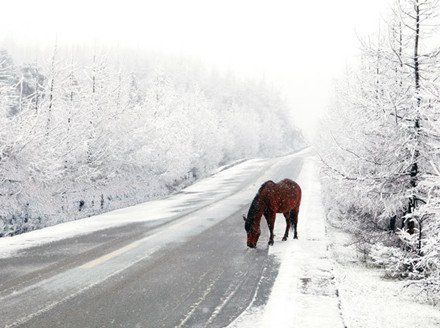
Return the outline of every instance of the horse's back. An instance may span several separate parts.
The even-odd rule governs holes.
[[[299,185],[294,181],[290,179],[284,179],[276,183],[269,181],[266,182],[261,186],[260,191],[265,199],[266,204],[276,212],[283,212],[299,206],[301,199],[301,189]]]
[[[301,192],[301,189],[299,185],[294,181],[290,179],[286,178],[276,183],[271,180],[269,180],[265,182],[260,186],[259,191],[260,192],[269,189],[285,189],[297,192]]]
[[[286,190],[288,192],[295,194],[301,194],[301,188],[298,183],[290,179],[286,179],[288,178],[282,180],[277,183],[276,184],[278,188]]]

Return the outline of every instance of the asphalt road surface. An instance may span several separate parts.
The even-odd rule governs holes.
[[[233,197],[226,197],[209,206],[175,217],[112,228],[27,249],[11,257],[0,259],[0,327],[223,327],[228,325],[253,302],[253,305],[264,304],[277,275],[279,264],[267,251],[268,232],[266,226],[262,223],[262,235],[257,249],[247,249],[246,236],[241,215],[246,212],[253,198],[248,198],[244,201]],[[259,180],[250,185],[255,195],[261,179],[297,178],[303,163],[302,156],[286,156],[262,171]],[[285,225],[283,217],[279,216],[276,223]],[[236,210],[232,214],[224,210],[235,206]]]

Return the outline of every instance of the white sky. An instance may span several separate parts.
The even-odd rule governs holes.
[[[99,42],[132,46],[198,57],[209,66],[233,71],[240,75],[263,78],[281,88],[291,104],[295,122],[309,133],[319,112],[326,106],[333,79],[344,72],[347,59],[356,54],[358,49],[358,37],[377,30],[381,17],[389,6],[389,0],[214,0],[24,0],[10,0],[2,4],[2,18],[0,22],[0,33],[16,42],[53,43],[57,35],[59,42]]]

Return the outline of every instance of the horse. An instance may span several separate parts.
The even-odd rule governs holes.
[[[277,183],[270,180],[262,184],[253,200],[249,209],[247,217],[243,215],[245,223],[245,229],[247,233],[247,246],[255,249],[261,232],[260,227],[260,222],[263,214],[267,222],[270,232],[270,236],[268,244],[270,246],[274,244],[274,235],[273,231],[276,217],[276,213],[283,213],[286,220],[286,226],[285,233],[282,240],[287,241],[291,225],[294,231],[294,235],[293,239],[298,239],[297,228],[299,208],[301,201],[301,196],[302,192],[300,186],[295,182],[289,179],[284,179]]]

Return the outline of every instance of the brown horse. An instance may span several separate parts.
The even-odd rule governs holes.
[[[274,240],[274,236],[273,231],[276,217],[276,213],[283,213],[286,220],[286,228],[283,241],[287,240],[291,224],[294,231],[294,239],[298,239],[297,230],[298,215],[301,199],[301,188],[297,183],[289,179],[285,179],[277,183],[270,181],[265,182],[259,189],[249,209],[247,217],[243,216],[245,223],[245,229],[247,233],[247,246],[251,248],[255,248],[261,232],[260,227],[260,222],[263,215],[265,216],[270,232],[270,238],[268,244],[273,246]]]

